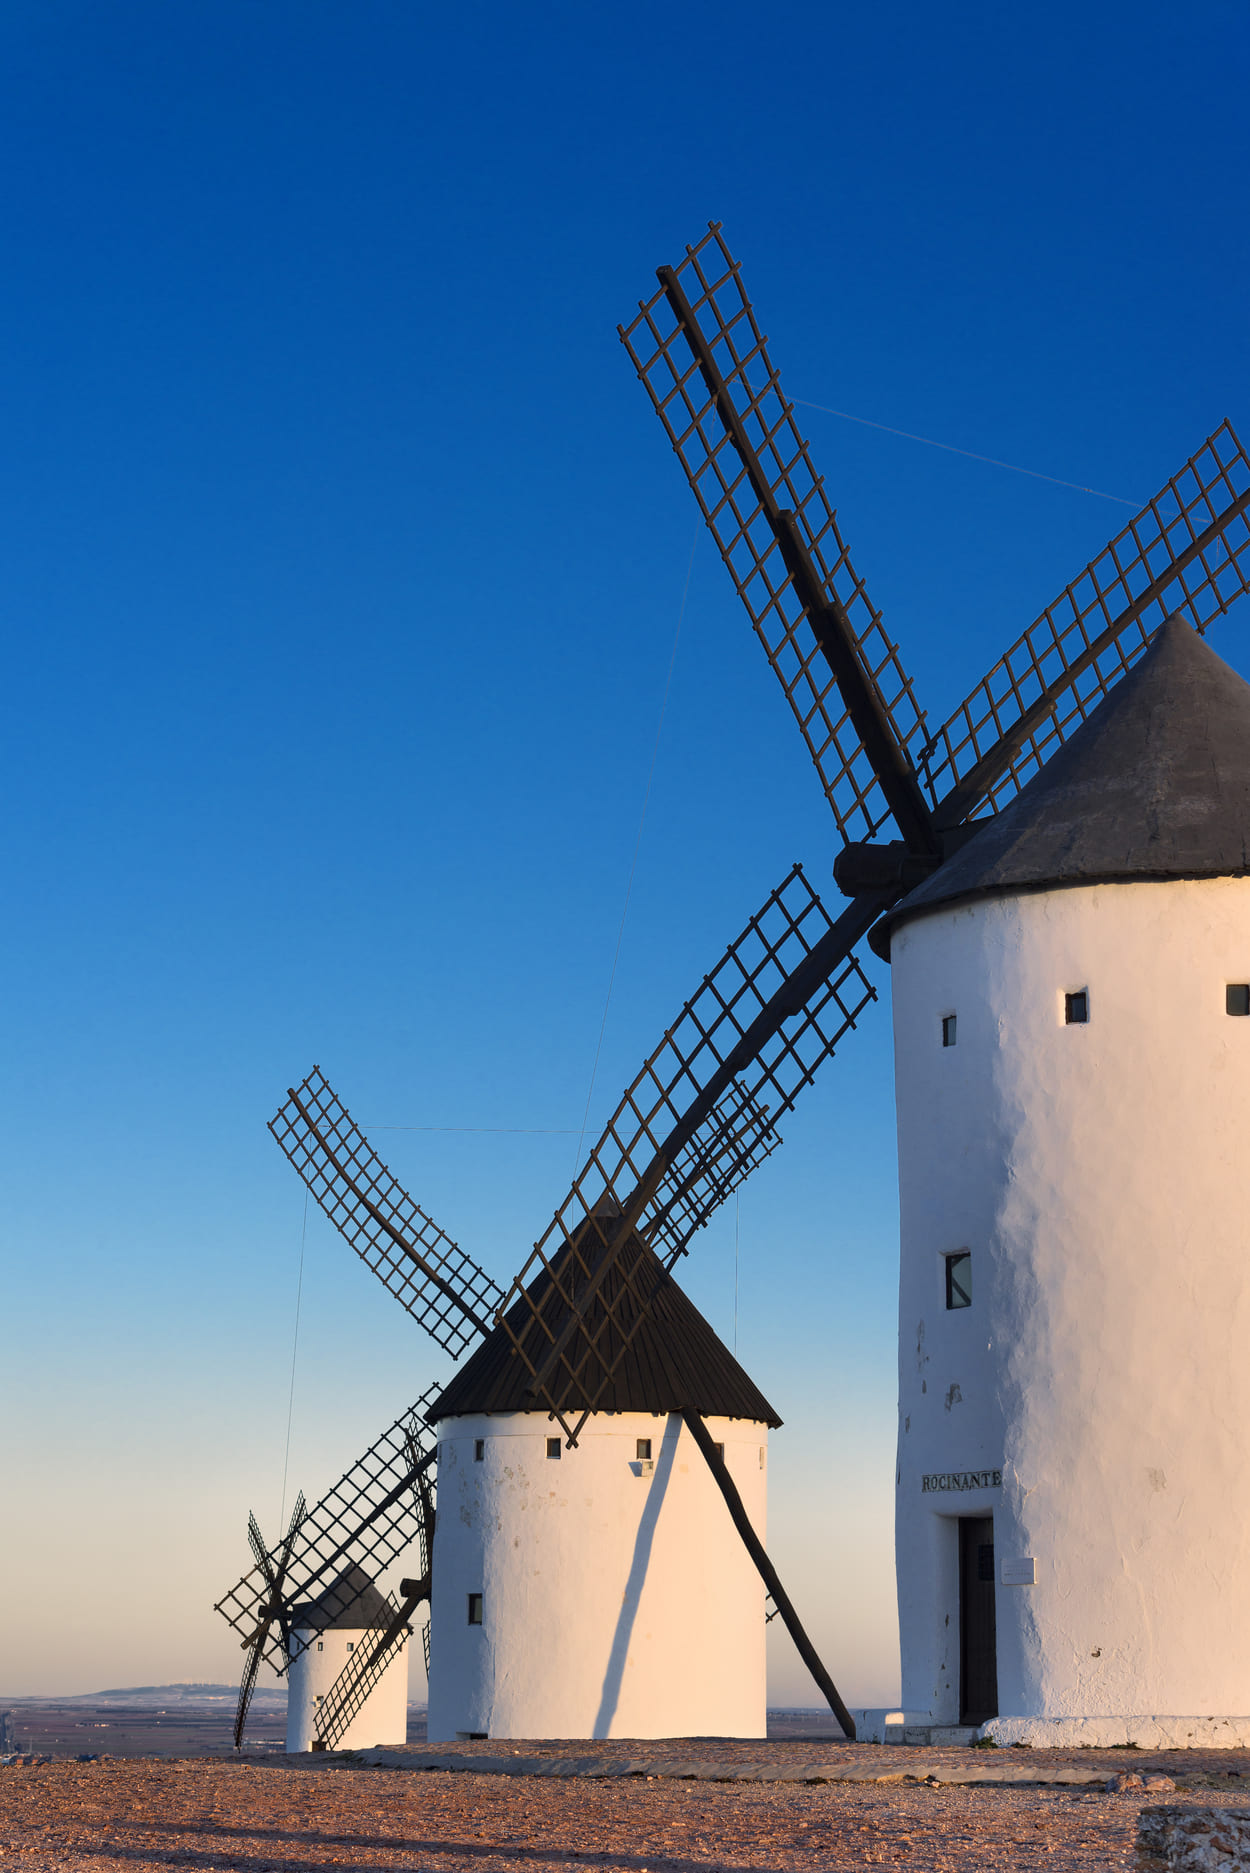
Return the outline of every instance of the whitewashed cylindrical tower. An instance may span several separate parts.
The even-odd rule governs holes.
[[[895,910],[891,926],[902,1238],[896,1543],[905,1707],[947,1724],[992,1719],[1000,1741],[1250,1742],[1250,1206],[1246,1198],[1250,1083],[1250,688],[1177,620],[1013,803]]]
[[[391,1608],[361,1568],[352,1566],[315,1601],[292,1608],[293,1658],[288,1668],[287,1752],[294,1753],[311,1750],[316,1732],[316,1709],[359,1648],[375,1645],[392,1618]],[[380,1678],[335,1744],[335,1749],[354,1749],[406,1743],[407,1729],[408,1658],[406,1645],[396,1648]]]
[[[768,1429],[781,1420],[685,1295],[635,1238],[631,1254],[645,1258],[662,1289],[613,1373],[608,1390],[571,1449],[525,1389],[528,1373],[501,1326],[477,1351],[428,1414],[438,1434],[438,1505],[432,1573],[429,1733],[431,1739],[644,1737],[704,1735],[765,1735],[765,1591],[710,1470],[679,1413],[689,1407],[702,1413],[758,1534],[764,1539]]]

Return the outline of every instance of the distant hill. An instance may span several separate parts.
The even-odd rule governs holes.
[[[101,1703],[108,1702],[169,1705],[214,1703],[225,1701],[233,1704],[238,1698],[238,1684],[201,1682],[185,1682],[164,1685],[116,1688],[83,1694],[66,1702]],[[280,1700],[285,1704],[287,1693],[285,1684],[256,1687],[253,1700]]]
[[[0,1702],[10,1705],[53,1704],[58,1706],[79,1705],[149,1705],[174,1707],[192,1704],[201,1705],[227,1702],[232,1705],[238,1697],[238,1685],[204,1682],[113,1688],[87,1693],[0,1698]],[[285,1705],[286,1685],[258,1687],[254,1698],[263,1704],[276,1700]]]

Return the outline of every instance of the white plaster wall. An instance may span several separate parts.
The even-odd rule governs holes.
[[[584,1738],[718,1735],[765,1735],[765,1592],[706,1463],[679,1416],[594,1413],[573,1449],[548,1459],[546,1441],[558,1430],[543,1413],[451,1418],[437,1426],[439,1502],[433,1568],[429,1733],[432,1740],[478,1733],[501,1738]],[[725,1445],[725,1460],[755,1529],[765,1538],[767,1426],[745,1421],[708,1418],[710,1436]],[[484,1624],[468,1626],[468,1594],[484,1595]],[[653,1470],[636,1461],[636,1439],[651,1438]],[[476,1439],[484,1440],[484,1461],[473,1461]]]
[[[1238,1716],[1250,1709],[1250,1241],[1245,1173],[1250,1139],[1250,1020],[1226,1016],[1225,984],[1250,981],[1250,879],[1071,888],[938,910],[895,934],[892,955],[902,1240],[896,1544],[905,1705],[955,1722],[959,1689],[956,1515],[992,1512],[995,1520],[999,1709],[1004,1717],[1066,1718],[1153,1713]],[[942,1255],[967,1247],[973,1255],[973,1307],[946,1312]],[[923,1474],[977,1471],[1001,1466],[1002,1487],[924,1495]],[[1063,993],[1088,987],[1089,1025],[1064,1025]],[[1037,1585],[1002,1585],[1003,1561],[1034,1557]],[[957,1045],[941,1047],[941,1016],[957,1013]]]
[[[288,1668],[287,1752],[293,1753],[311,1750],[314,1733],[314,1711],[319,1698],[325,1696],[348,1661],[348,1644],[357,1648],[377,1644],[377,1631],[331,1628],[318,1637],[298,1628],[294,1636],[311,1641]],[[407,1733],[408,1660],[406,1644],[393,1655],[380,1680],[334,1747],[338,1749],[367,1748],[382,1744],[405,1744]]]

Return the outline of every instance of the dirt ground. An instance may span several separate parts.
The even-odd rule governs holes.
[[[58,1762],[0,1768],[0,1860],[24,1873],[69,1867],[128,1873],[175,1867],[289,1873],[334,1866],[368,1870],[426,1869],[459,1873],[550,1873],[551,1868],[602,1867],[629,1873],[702,1873],[704,1869],[844,1869],[902,1866],[916,1873],[995,1873],[1043,1867],[1066,1873],[1132,1867],[1137,1811],[1158,1801],[1247,1806],[1246,1785],[1218,1772],[1173,1792],[863,1784],[730,1783],[663,1779],[559,1779],[437,1772],[416,1773],[331,1763],[197,1761]],[[940,1776],[940,1750],[925,1753]],[[1116,1769],[1146,1767],[1119,1757]]]

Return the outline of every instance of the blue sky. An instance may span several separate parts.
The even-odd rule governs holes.
[[[988,7],[421,5],[57,4],[0,7],[1,353],[4,660],[3,1193],[6,1494],[25,1530],[0,1563],[57,1615],[0,1635],[3,1693],[236,1675],[240,1657],[210,1603],[244,1566],[246,1509],[272,1531],[281,1506],[303,1193],[264,1128],[287,1088],[318,1060],[417,1200],[502,1279],[541,1230],[572,1172],[679,618],[681,627],[590,1115],[600,1121],[689,991],[796,857],[823,890],[836,846],[814,773],[614,329],[712,216],[723,220],[790,395],[1134,501],[1146,499],[1226,415],[1247,429],[1246,90],[1250,24],[1243,4]],[[811,1090],[739,1205],[738,1351],[787,1421],[773,1446],[770,1547],[849,1701],[896,1695],[891,1559],[896,1209],[887,975],[882,1006]],[[936,719],[1129,517],[1125,506],[808,409],[803,419],[856,559]],[[317,1494],[446,1365],[314,1212],[308,1223],[287,1489]],[[734,1337],[734,1206],[700,1239],[687,1283],[717,1329]],[[772,1696],[817,1701],[779,1634]],[[1234,614],[1211,641],[1250,674],[1247,620]]]

